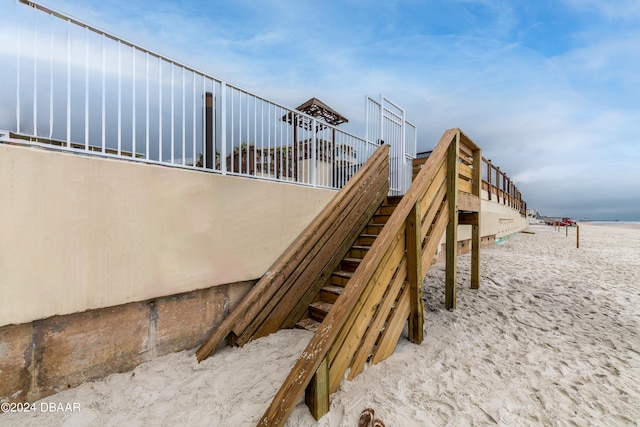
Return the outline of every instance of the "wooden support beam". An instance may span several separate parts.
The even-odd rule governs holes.
[[[418,198],[406,221],[406,235],[407,279],[409,284],[410,302],[410,312],[408,326],[409,340],[419,345],[423,340],[423,333],[424,311],[422,297],[422,241],[421,224],[422,220],[421,205],[421,200]]]
[[[305,402],[309,408],[314,418],[318,420],[324,415],[329,412],[329,372],[327,359],[325,358],[321,363],[311,381],[305,391]]]
[[[457,197],[458,193],[457,189],[458,181],[458,150],[460,139],[459,130],[455,138],[449,146],[447,154],[447,182],[448,216],[449,220],[446,233],[446,261],[445,284],[445,307],[448,309],[456,309],[456,304],[457,261],[457,234],[458,216]]]
[[[315,419],[318,420],[329,411],[329,365],[326,358],[324,358],[318,367],[315,374],[311,380],[305,391],[304,400]]]
[[[481,223],[481,210],[479,205],[476,219],[474,224],[472,224],[472,243],[471,266],[471,289],[479,289],[480,285],[480,261],[481,239],[481,231],[480,227]],[[482,160],[482,153],[480,148],[473,149],[473,174],[472,178],[473,186],[472,192],[479,202],[480,201],[482,180],[481,176]]]

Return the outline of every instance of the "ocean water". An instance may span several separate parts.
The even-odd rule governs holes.
[[[632,228],[636,229],[640,228],[640,221],[590,221],[585,223],[588,224],[604,226],[613,227],[628,228]]]

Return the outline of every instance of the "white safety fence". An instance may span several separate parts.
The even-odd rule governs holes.
[[[0,119],[0,141],[34,145],[81,153],[237,175],[290,182],[328,188],[341,188],[377,148],[378,140],[357,137],[313,117],[278,104],[154,52],[112,35],[81,21],[31,1],[17,0],[5,22],[13,39],[8,41],[15,47],[15,61],[2,65],[6,72],[1,83],[7,87],[14,87],[16,91],[0,100],[0,111],[6,111],[6,102],[15,104]]]
[[[403,109],[382,95],[378,101],[367,96],[365,104],[366,124],[366,134],[365,138],[369,141],[374,141],[378,143],[385,143],[390,145],[390,195],[400,195],[405,193],[411,184],[412,178],[412,160],[416,158],[417,144],[417,134],[416,127],[405,119],[405,113]]]

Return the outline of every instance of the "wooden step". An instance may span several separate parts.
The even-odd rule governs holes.
[[[333,304],[327,302],[321,301],[317,301],[310,304],[309,308],[309,312],[310,318],[320,322],[324,319],[326,315],[333,306]]]
[[[311,318],[301,319],[298,323],[296,323],[295,327],[299,329],[305,329],[314,332],[316,332],[321,323]]]
[[[383,206],[382,206],[376,211],[375,215],[386,215],[390,216],[394,211],[396,207],[396,206],[385,205]]]
[[[345,258],[341,261],[340,265],[340,269],[341,271],[350,272],[355,272],[355,271],[361,263],[362,259],[358,258]]]
[[[382,230],[384,226],[384,224],[367,224],[364,230],[364,234],[368,234],[379,235]]]
[[[372,246],[360,245],[355,245],[350,248],[348,255],[350,257],[363,259],[364,257],[371,247]]]
[[[375,240],[377,236],[378,235],[362,233],[364,234],[360,234],[356,240],[356,245],[360,245],[371,246]]]
[[[375,213],[370,222],[370,223],[377,224],[386,224],[390,218],[391,214],[379,214]]]
[[[353,274],[349,272],[339,271],[334,271],[331,276],[330,280],[330,284],[333,285],[344,287],[352,276]]]
[[[387,199],[387,204],[393,206],[397,206],[400,202],[401,201],[403,196],[388,196]]]
[[[344,289],[343,287],[334,285],[327,285],[322,288],[319,297],[320,301],[321,301],[333,304],[341,294]]]

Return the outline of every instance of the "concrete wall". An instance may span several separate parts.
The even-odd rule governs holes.
[[[75,155],[0,143],[0,325],[24,323],[53,316],[113,306],[220,285],[259,278],[334,195],[335,191],[144,164]]]
[[[234,284],[222,285],[175,295],[61,316],[55,316],[27,323],[0,327],[0,402],[32,402],[52,394],[114,373],[130,371],[141,363],[162,355],[196,347],[217,327],[255,282],[249,281]]]

